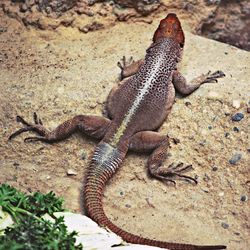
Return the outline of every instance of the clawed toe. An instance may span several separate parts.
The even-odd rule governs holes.
[[[123,70],[126,65],[126,59],[124,55],[121,60],[122,61],[118,61],[117,64],[120,69]]]
[[[134,62],[134,60],[132,56],[131,55],[128,63],[129,64],[135,63]]]
[[[190,164],[191,165],[186,165],[185,167],[184,163],[179,163],[175,165],[174,163],[173,163],[169,165],[168,170],[176,173],[181,173],[186,172],[192,169],[192,165]]]
[[[20,116],[16,116],[16,121],[21,123],[26,126],[32,126]]]
[[[9,136],[8,140],[12,140],[12,139],[20,134],[28,131],[32,131],[34,129],[30,126],[26,127],[20,129],[13,133]]]
[[[119,60],[117,63],[117,65],[121,70],[123,70],[123,66]]]
[[[186,175],[175,173],[175,175],[179,177],[184,179],[185,180],[190,181],[196,184],[198,184],[198,181],[194,178]]]
[[[160,175],[154,175],[155,178],[160,180],[165,183],[171,183],[175,185],[176,185],[176,181],[174,180],[170,177],[168,177]]]
[[[38,117],[36,112],[34,112],[33,117],[35,125],[36,124],[43,125],[42,120],[39,118]]]
[[[28,137],[24,139],[24,142],[29,142],[40,141],[44,141],[44,142],[48,141],[46,138],[42,137]]]

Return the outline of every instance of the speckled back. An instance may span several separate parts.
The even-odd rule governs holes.
[[[130,135],[136,132],[146,130],[153,130],[160,126],[167,114],[166,108],[169,102],[173,102],[175,93],[172,81],[172,74],[176,67],[181,55],[181,48],[174,40],[167,38],[163,38],[158,41],[149,47],[145,59],[145,63],[142,65],[137,73],[131,77],[123,84],[117,90],[112,98],[113,112],[113,127],[117,127],[122,130],[122,134],[126,134]]]

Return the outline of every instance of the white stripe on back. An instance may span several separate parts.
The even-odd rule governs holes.
[[[136,111],[140,106],[140,105],[146,94],[152,85],[154,79],[158,72],[162,62],[162,56],[160,57],[158,57],[156,62],[154,64],[154,68],[153,66],[149,73],[148,71],[146,74],[149,75],[144,84],[142,89],[139,90],[137,95],[134,101],[125,116],[121,124],[118,128],[112,139],[110,143],[114,146],[118,143],[126,128],[133,115],[134,115]]]

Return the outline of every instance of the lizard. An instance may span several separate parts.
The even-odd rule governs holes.
[[[108,218],[104,212],[102,201],[106,184],[120,167],[128,151],[143,152],[150,153],[147,163],[150,175],[162,181],[169,181],[174,182],[173,177],[187,178],[191,181],[198,182],[194,178],[184,175],[183,171],[188,170],[191,165],[177,164],[171,164],[167,167],[163,166],[170,143],[169,135],[162,135],[156,131],[165,120],[170,112],[175,99],[175,90],[184,95],[189,95],[203,84],[210,82],[217,82],[217,78],[225,76],[222,71],[210,72],[197,77],[189,84],[178,70],[177,65],[181,60],[185,39],[181,24],[175,13],[169,13],[160,23],[154,34],[152,43],[147,50],[145,59],[135,62],[131,60],[127,62],[125,58],[117,64],[121,69],[121,75],[122,81],[110,91],[107,100],[107,105],[108,118],[91,115],[78,115],[66,121],[51,131],[44,127],[41,120],[34,112],[34,123],[29,123],[20,116],[16,117],[24,126],[9,136],[9,140],[24,132],[31,131],[36,132],[39,136],[25,138],[25,141],[39,141],[51,143],[65,139],[75,132],[79,131],[94,138],[100,140],[93,153],[87,170],[83,192],[84,198],[84,205],[89,216],[100,225],[108,228],[126,241],[131,243],[148,245],[175,250],[226,249],[225,245],[199,245],[176,243],[154,240],[135,235],[125,231],[117,226]]]

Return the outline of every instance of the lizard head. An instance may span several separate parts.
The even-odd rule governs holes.
[[[157,29],[154,34],[153,38],[153,42],[155,42],[159,39],[164,38],[170,38],[174,39],[182,48],[184,45],[185,37],[182,29],[181,24],[177,16],[173,13],[169,13],[166,18],[162,19]]]

